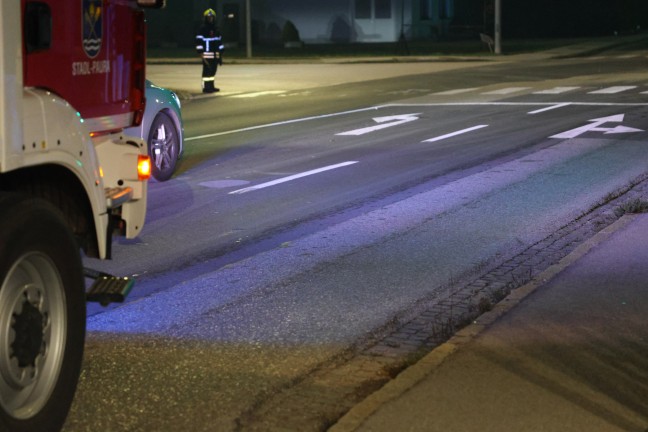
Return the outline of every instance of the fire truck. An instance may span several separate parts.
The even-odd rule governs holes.
[[[145,105],[145,7],[162,8],[164,0],[0,0],[0,213],[0,431],[60,431],[73,399],[81,369],[86,325],[86,301],[111,302],[124,300],[134,281],[83,268],[83,256],[105,259],[110,257],[113,236],[136,237],[145,224],[147,185],[150,165],[144,140],[123,135],[123,129],[139,124]]]

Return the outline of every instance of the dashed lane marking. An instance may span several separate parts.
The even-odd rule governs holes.
[[[487,127],[489,126],[487,125],[478,125],[473,127],[472,127],[458,131],[447,134],[433,138],[422,141],[424,142],[434,142],[449,138],[463,134]]]
[[[529,112],[527,113],[531,115],[536,114],[538,114],[547,111],[560,108],[571,105],[571,103],[560,103],[554,105],[543,108]]]
[[[358,163],[358,161],[349,161],[345,162],[320,168],[282,178],[268,182],[253,186],[229,192],[229,194],[241,194],[257,190],[266,188],[301,178],[312,175],[327,171],[351,165]]]

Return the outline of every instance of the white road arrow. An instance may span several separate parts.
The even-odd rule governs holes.
[[[566,139],[571,139],[591,131],[598,132],[602,132],[605,134],[609,134],[630,133],[643,132],[643,130],[624,126],[617,126],[613,128],[600,127],[605,123],[612,122],[621,123],[624,119],[624,114],[617,115],[601,118],[588,120],[593,123],[568,131],[552,136],[549,138]]]
[[[341,133],[335,135],[345,135],[358,136],[373,132],[378,130],[385,129],[391,127],[418,120],[420,113],[413,114],[407,114],[391,116],[372,118],[379,125],[364,128]]]

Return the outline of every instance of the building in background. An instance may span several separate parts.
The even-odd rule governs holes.
[[[303,42],[308,44],[397,42],[402,34],[409,40],[434,40],[439,39],[478,38],[480,32],[493,35],[494,0],[250,0],[252,15],[252,35],[254,44],[270,45],[281,43],[284,25],[289,21],[295,25]],[[640,31],[648,26],[648,0],[502,0],[502,33],[508,38],[580,37],[600,36]],[[199,27],[204,9],[213,8],[218,12],[218,21],[225,40],[238,45],[245,45],[245,0],[168,0],[166,9],[147,11],[150,47],[169,46],[192,47],[194,40],[194,32]]]
[[[396,42],[403,35],[408,39],[440,38],[447,34],[454,14],[454,0],[250,0],[252,16],[252,35],[254,44],[281,44],[284,27],[289,20],[297,28],[302,42],[310,44]],[[180,1],[169,1],[166,10],[151,12],[148,17],[149,27],[149,39],[152,44],[184,46],[192,42],[192,35],[198,25],[203,11],[208,8],[214,8],[218,14],[218,22],[226,42],[243,44],[245,40],[245,0],[184,0]]]
[[[254,32],[260,43],[269,43],[280,42],[283,27],[287,21],[291,21],[297,28],[304,43],[332,43],[351,42],[355,43],[392,42],[398,41],[402,33],[407,39],[437,37],[446,33],[453,13],[453,0],[330,0],[317,2],[313,1],[305,2],[301,0],[252,0],[252,16],[254,23]],[[227,2],[223,2],[223,7],[227,7]]]

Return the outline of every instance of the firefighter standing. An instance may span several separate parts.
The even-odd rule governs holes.
[[[217,27],[215,22],[216,14],[213,9],[207,9],[203,14],[204,22],[198,32],[196,39],[196,48],[199,54],[202,58],[203,65],[202,78],[202,89],[204,93],[212,93],[220,90],[215,87],[214,83],[218,65],[222,65],[222,53],[224,49],[221,34]]]

